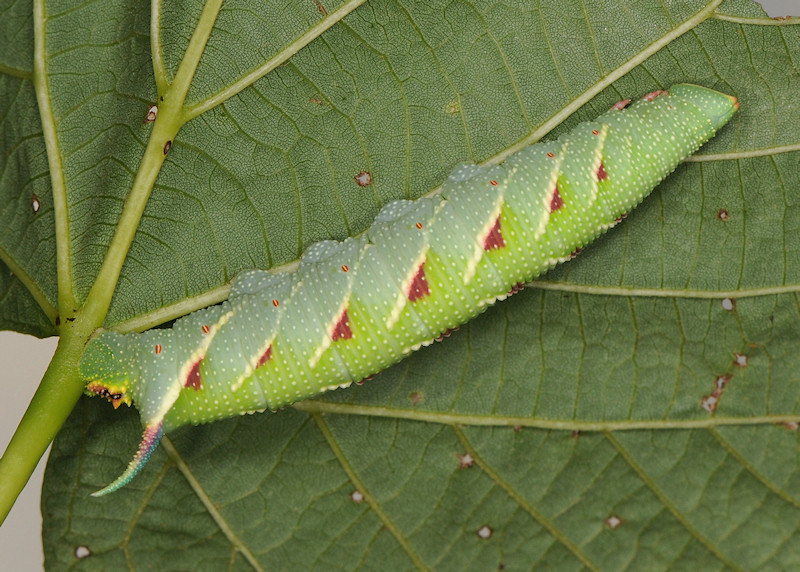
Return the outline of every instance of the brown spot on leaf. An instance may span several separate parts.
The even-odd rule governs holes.
[[[716,410],[723,393],[730,382],[733,376],[729,374],[716,377],[714,381],[714,388],[711,394],[704,396],[701,401],[701,408],[713,414]]]
[[[716,410],[718,405],[719,397],[713,394],[704,396],[701,402],[701,408],[713,414]]]
[[[465,453],[459,454],[457,456],[459,460],[459,469],[466,469],[471,468],[474,464],[474,460],[469,453]]]
[[[715,387],[715,392],[721,393],[726,387],[732,379],[732,375],[723,375],[716,378],[714,383]]]
[[[151,123],[155,121],[157,117],[158,109],[158,105],[154,105],[149,108],[143,123]]]
[[[371,184],[373,180],[370,172],[364,171],[360,171],[354,178],[357,184],[362,187],[365,187]]]

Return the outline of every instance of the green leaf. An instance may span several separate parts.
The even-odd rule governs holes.
[[[120,0],[97,3],[35,1],[32,20],[29,5],[15,2],[0,20],[0,38],[26,38],[0,51],[0,95],[4,108],[0,161],[0,284],[14,296],[0,304],[0,325],[45,334],[58,329],[76,346],[97,325],[124,330],[148,328],[223,298],[230,279],[243,269],[289,265],[312,242],[362,233],[382,204],[398,198],[415,198],[436,189],[458,163],[495,161],[522,146],[600,114],[615,102],[680,82],[698,83],[738,96],[743,108],[727,127],[618,226],[572,261],[435,345],[365,383],[274,414],[253,415],[174,432],[131,485],[102,500],[87,497],[123,470],[142,431],[135,411],[114,411],[98,400],[82,400],[52,448],[43,495],[45,562],[52,569],[522,569],[719,569],[790,568],[798,561],[800,502],[798,463],[798,397],[797,317],[800,144],[797,104],[800,33],[792,21],[773,26],[754,3],[687,0],[677,3],[552,0],[533,2],[278,2],[245,0],[201,4],[154,2],[156,22],[142,4]],[[115,287],[101,268],[105,256],[124,258],[126,244],[114,238],[115,229],[134,233],[107,316],[98,290]],[[74,317],[76,333],[56,324],[56,315]],[[152,104],[160,105],[156,124],[141,122]],[[374,184],[360,188],[353,177],[370,171]],[[126,213],[149,196],[141,220]],[[43,201],[37,213],[30,207],[33,193]]]

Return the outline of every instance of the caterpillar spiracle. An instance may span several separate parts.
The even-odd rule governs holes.
[[[454,327],[459,326],[555,264],[570,258],[571,254],[614,225],[682,161],[732,118],[739,105],[735,97],[694,85],[684,84],[649,94],[633,105],[621,102],[595,120],[582,123],[554,142],[536,143],[508,157],[503,164],[486,167],[463,165],[454,170],[436,197],[385,204],[366,233],[346,240],[317,242],[306,250],[294,272],[245,271],[234,279],[228,301],[179,318],[171,328],[124,335],[109,330],[89,342],[79,367],[89,395],[103,396],[115,404],[136,404],[145,430],[138,451],[122,475],[94,495],[104,495],[126,485],[144,465],[164,433],[186,424],[199,424],[247,412],[278,408],[328,390],[346,386],[385,368]]]

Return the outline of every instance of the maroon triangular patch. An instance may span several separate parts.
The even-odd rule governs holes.
[[[340,339],[350,339],[354,336],[349,325],[349,318],[346,308],[342,313],[331,334],[331,338],[334,342]]]
[[[271,344],[266,350],[260,357],[256,365],[256,368],[260,367],[270,360],[272,356],[272,349]]]
[[[426,279],[424,269],[424,262],[419,265],[419,266],[409,288],[407,295],[409,301],[413,302],[430,294],[429,286]]]
[[[601,162],[597,170],[596,175],[598,182],[606,180],[608,176],[604,168],[604,166],[602,162]]]
[[[498,216],[494,224],[484,239],[483,248],[485,251],[489,251],[493,249],[505,248],[505,244],[501,229],[501,223],[500,216]]]
[[[202,384],[200,372],[200,365],[202,361],[202,357],[194,363],[187,376],[183,386],[186,388],[190,387],[196,391],[198,391],[202,388]]]
[[[561,198],[557,185],[553,192],[550,204],[550,213],[554,212],[562,208],[564,203],[562,196]]]

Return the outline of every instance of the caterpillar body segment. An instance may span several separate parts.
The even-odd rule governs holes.
[[[686,157],[694,152],[734,115],[739,103],[732,96],[684,83],[664,92],[654,92],[633,105],[617,105],[594,121],[582,123],[556,141],[536,144],[511,155],[503,164],[489,167],[458,166],[448,178],[438,196],[411,201],[396,201],[385,205],[366,234],[340,242],[327,240],[311,246],[303,255],[296,271],[277,274],[257,270],[244,272],[234,280],[228,301],[177,320],[172,328],[127,335],[105,332],[88,343],[80,371],[87,382],[87,393],[137,406],[146,430],[138,452],[122,476],[96,494],[106,494],[126,484],[144,464],[163,433],[185,424],[198,424],[243,413],[277,408],[328,390],[344,386],[382,370],[452,328],[459,326],[558,262],[566,260],[631,210]]]

